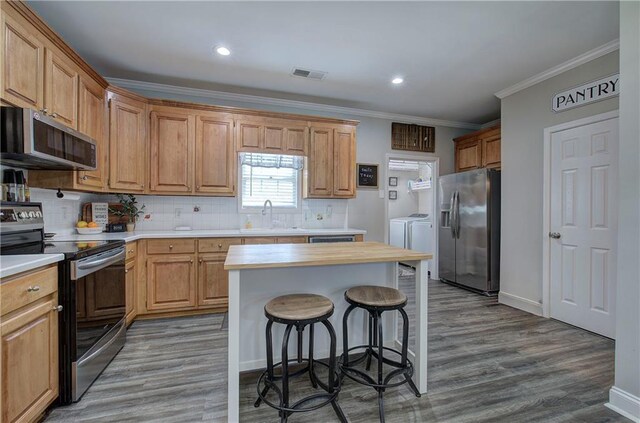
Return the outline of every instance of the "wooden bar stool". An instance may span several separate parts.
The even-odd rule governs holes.
[[[381,422],[385,421],[383,393],[386,389],[407,383],[417,398],[421,396],[417,388],[411,378],[413,374],[413,365],[408,358],[408,332],[409,326],[408,317],[404,309],[407,302],[407,296],[400,291],[389,287],[377,286],[358,286],[345,291],[345,299],[350,305],[345,312],[343,318],[343,353],[340,365],[342,377],[346,376],[361,384],[372,387],[378,392],[379,417]],[[348,341],[348,316],[356,308],[361,308],[369,312],[369,329],[368,344],[361,345],[349,348]],[[401,315],[403,320],[402,347],[401,351],[383,346],[384,340],[382,322],[382,312],[396,309]],[[369,372],[372,358],[377,359],[377,379],[354,367],[366,359],[365,369]],[[355,350],[365,350],[360,356],[353,360],[349,360],[349,353]],[[393,360],[383,355],[384,350],[399,357],[400,361]],[[394,368],[385,375],[383,371],[383,363]]]
[[[285,422],[292,413],[313,411],[330,403],[341,422],[347,422],[346,418],[337,402],[337,397],[340,390],[340,378],[337,373],[336,364],[336,337],[334,329],[328,319],[334,313],[334,305],[331,300],[321,295],[309,294],[291,294],[277,297],[268,302],[263,309],[268,320],[266,327],[266,338],[267,368],[260,376],[257,383],[258,398],[253,406],[258,407],[262,402],[279,411],[281,422]],[[312,386],[317,389],[319,385],[325,392],[307,396],[290,405],[289,386],[289,378],[308,373]],[[314,323],[323,323],[330,335],[330,351],[329,364],[314,359],[313,353],[314,341]],[[272,331],[272,326],[274,322],[286,325],[285,331],[282,343],[282,361],[273,364]],[[291,331],[295,327],[298,333],[297,346],[297,359],[288,359],[288,344]],[[309,326],[309,345],[308,358],[302,358],[302,336],[305,326]],[[315,370],[316,365],[328,367],[328,381],[327,385],[317,377]],[[294,361],[298,363],[307,362],[306,367],[289,374],[289,364]],[[277,394],[279,400],[277,404],[265,398],[270,389]],[[280,376],[275,375],[275,368],[281,366]],[[280,386],[275,382],[282,381]]]

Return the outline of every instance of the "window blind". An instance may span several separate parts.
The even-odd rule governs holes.
[[[248,164],[241,164],[241,199],[243,208],[250,207],[262,207],[267,199],[271,200],[273,207],[290,208],[297,208],[298,202],[299,170],[287,167],[264,167],[252,166]],[[253,156],[259,156],[254,153]]]

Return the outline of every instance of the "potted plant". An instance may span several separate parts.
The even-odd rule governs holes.
[[[138,208],[136,199],[134,195],[130,194],[116,194],[118,200],[123,207],[120,209],[109,208],[110,212],[118,216],[125,218],[128,232],[133,232],[135,228],[136,221],[139,216],[143,214],[145,206],[143,203],[142,207]]]

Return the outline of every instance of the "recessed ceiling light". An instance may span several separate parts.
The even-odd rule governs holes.
[[[404,79],[400,77],[397,77],[391,80],[393,81],[390,81],[394,84],[400,84],[404,82]]]
[[[231,51],[227,48],[223,46],[219,46],[215,48],[215,51],[219,54],[223,56],[227,56],[231,54]]]

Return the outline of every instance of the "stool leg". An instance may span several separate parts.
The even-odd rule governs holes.
[[[343,366],[347,367],[349,364],[348,349],[349,351],[348,342],[348,317],[355,307],[354,305],[350,305],[345,312],[343,316]]]
[[[273,382],[274,378],[273,369],[273,360],[272,337],[272,330],[273,320],[268,320],[266,327],[266,342],[267,364],[267,378],[269,382]],[[270,388],[269,384],[265,382],[265,386],[260,394],[264,397],[266,395]],[[254,407],[259,407],[262,401],[260,397],[254,402]]]
[[[405,308],[400,308],[399,311],[402,317],[403,321],[403,336],[401,356],[401,361],[402,365],[406,367],[407,363],[408,347],[408,341],[409,323],[407,314],[404,309]],[[410,388],[417,397],[421,397],[421,395],[409,374],[405,373],[405,379]]]
[[[374,334],[374,322],[373,317],[371,313],[369,313],[368,326],[369,331],[368,336],[368,347],[366,351],[367,356],[365,369],[368,371],[370,370],[372,354],[372,350],[374,343],[373,339],[374,337],[373,332]]]
[[[311,383],[314,389],[318,389],[318,385],[316,381],[316,376],[314,370],[314,362],[313,364],[314,356],[314,325],[312,322],[309,329],[309,342],[308,363],[309,375]]]
[[[289,391],[288,358],[288,344],[291,332],[293,325],[289,323],[286,327],[283,339],[282,346],[282,402],[281,406],[288,408],[289,406]],[[288,418],[288,412],[280,411],[281,422],[286,422]]]
[[[376,312],[374,320],[376,321],[377,325],[377,330],[378,334],[377,338],[378,354],[378,383],[380,386],[383,382],[383,332],[382,321],[380,312]],[[384,414],[384,401],[383,396],[384,388],[377,388],[378,392],[379,413],[380,421],[382,423],[384,423],[385,419]]]
[[[302,359],[303,359],[302,355],[302,351],[303,331],[304,327],[302,326],[298,326],[296,327],[297,333],[297,361],[298,363],[302,363]]]
[[[336,337],[335,332],[331,323],[327,320],[323,320],[322,322],[327,329],[329,333],[330,337],[330,347],[329,370],[328,385],[329,393],[334,393],[338,382],[335,380],[336,366]],[[334,399],[331,404],[335,412],[341,422],[346,423],[347,420],[343,412],[336,399]]]

